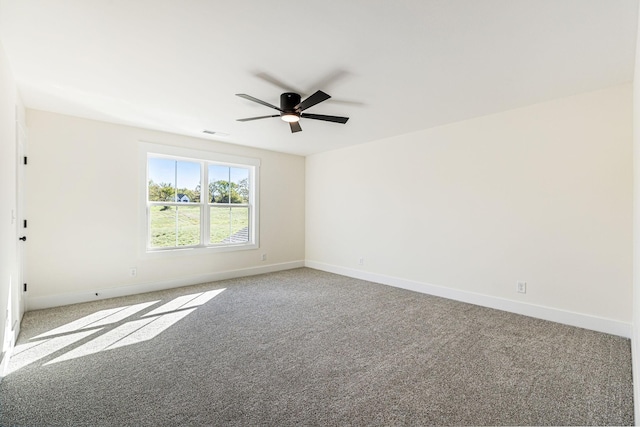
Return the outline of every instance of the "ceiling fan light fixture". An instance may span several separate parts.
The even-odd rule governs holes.
[[[300,118],[298,115],[291,113],[286,113],[281,116],[282,120],[289,123],[296,122],[297,122],[301,119]]]

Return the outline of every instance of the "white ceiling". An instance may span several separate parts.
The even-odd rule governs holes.
[[[0,35],[26,107],[304,155],[357,144],[631,81],[633,76],[638,0],[326,0],[317,2],[268,0],[0,0]],[[276,118],[241,123],[235,119],[272,114],[278,112],[234,95],[242,92],[279,106],[279,95],[287,89],[309,95],[320,88],[334,97],[306,111],[351,117],[346,125],[302,119],[303,132],[291,134],[287,124]],[[229,134],[218,138],[201,134],[206,129]]]

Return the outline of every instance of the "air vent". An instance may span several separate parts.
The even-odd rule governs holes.
[[[221,137],[225,137],[229,136],[229,134],[222,132],[207,130],[203,130],[203,133],[211,135],[213,135]]]

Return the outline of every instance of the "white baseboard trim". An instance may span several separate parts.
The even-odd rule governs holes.
[[[7,373],[8,364],[10,359],[11,359],[20,330],[21,320],[15,322],[15,326],[11,332],[9,347],[4,354],[0,355],[0,383],[4,377]]]
[[[0,383],[4,377],[5,376],[7,371],[8,363],[12,355],[12,353],[13,347],[5,351],[5,353],[1,355],[0,366]]]
[[[0,383],[4,377],[7,373],[7,370],[9,362],[12,356],[15,344],[15,338],[11,343],[9,347],[2,356],[2,358],[0,361]]]
[[[634,394],[634,413],[635,425],[639,425],[640,415],[640,329],[636,325],[636,321],[632,325],[631,349],[632,351],[632,370]]]
[[[184,277],[154,282],[145,283],[102,289],[96,289],[70,293],[31,297],[26,297],[25,301],[26,311],[36,310],[104,299],[131,295],[211,282],[222,280],[256,275],[304,267],[304,261],[294,261],[290,262],[233,270]]]
[[[306,259],[305,266],[315,269],[382,284],[481,306],[578,327],[624,337],[631,338],[631,323],[553,308],[525,303],[497,297],[435,285],[406,279],[378,274],[314,261]]]

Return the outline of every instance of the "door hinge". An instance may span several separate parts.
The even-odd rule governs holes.
[[[24,283],[23,286],[23,291],[26,292],[27,292],[27,283]]]
[[[26,165],[27,165],[27,156],[24,156],[23,159],[23,164]]]

